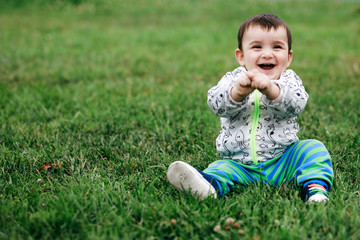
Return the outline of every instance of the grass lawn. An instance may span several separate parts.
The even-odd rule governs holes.
[[[353,1],[287,1],[155,0],[151,1],[81,0],[47,2],[43,0],[28,2],[19,0],[9,2],[0,0],[0,239],[230,239],[360,239],[360,126],[360,3]],[[237,30],[242,21],[256,13],[272,12],[287,22],[292,31],[294,56],[291,67],[301,77],[310,97],[307,107],[298,120],[301,127],[299,139],[315,138],[322,141],[331,153],[335,174],[334,188],[327,204],[306,205],[298,196],[298,189],[293,182],[276,188],[259,183],[237,189],[225,199],[199,201],[186,194],[181,194],[168,183],[165,174],[170,163],[176,160],[185,161],[202,170],[219,157],[215,149],[215,139],[220,129],[219,120],[207,106],[206,97],[208,89],[216,84],[224,73],[238,67],[233,53],[237,45]],[[226,220],[231,216],[238,224],[226,228]],[[213,231],[216,225],[220,226],[220,231]]]

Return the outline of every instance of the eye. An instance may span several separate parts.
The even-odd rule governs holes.
[[[259,45],[255,45],[251,48],[260,49],[261,49],[261,46]]]
[[[277,49],[281,49],[284,48],[280,45],[275,45],[274,48]]]

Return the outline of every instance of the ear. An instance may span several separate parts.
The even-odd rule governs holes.
[[[293,52],[294,51],[290,50],[288,56],[288,62],[287,67],[289,67],[292,61],[293,57]]]
[[[242,51],[238,48],[235,50],[235,55],[238,62],[241,66],[245,66],[244,55]]]

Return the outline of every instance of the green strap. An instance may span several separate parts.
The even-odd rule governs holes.
[[[255,140],[257,127],[259,119],[259,115],[260,109],[259,104],[260,106],[260,99],[259,95],[258,90],[254,90],[255,102],[254,113],[253,118],[253,122],[251,134],[251,150],[253,162],[256,166],[258,163],[256,151],[256,144]]]

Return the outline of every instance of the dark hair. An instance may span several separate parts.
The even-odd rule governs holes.
[[[241,25],[238,32],[238,46],[241,51],[242,49],[242,41],[245,31],[251,26],[255,25],[259,25],[264,28],[268,30],[273,29],[271,28],[277,29],[280,27],[284,27],[286,30],[287,34],[289,51],[291,50],[292,39],[290,30],[286,23],[278,17],[272,14],[265,14],[267,13],[263,14],[256,15],[244,21]]]

